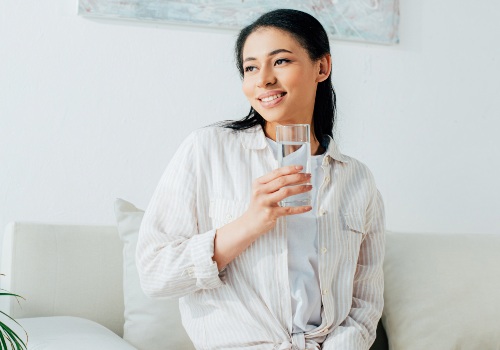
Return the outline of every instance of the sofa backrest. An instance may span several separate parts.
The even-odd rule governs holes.
[[[23,297],[27,300],[20,300],[20,306],[14,298],[1,297],[2,309],[15,318],[62,315],[82,317],[98,322],[122,337],[124,320],[122,246],[115,226],[98,226],[54,225],[34,223],[22,223],[16,222],[8,225],[3,240],[2,258],[0,270],[5,276],[0,277],[0,287]]]

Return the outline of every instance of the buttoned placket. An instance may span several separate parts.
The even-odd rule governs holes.
[[[322,161],[323,176],[323,180],[317,195],[318,217],[317,216],[318,223],[318,227],[321,227],[321,221],[326,220],[325,216],[327,212],[322,201],[324,195],[330,183],[330,159],[328,155],[325,155]],[[327,256],[328,249],[325,245],[325,240],[323,236],[326,233],[319,230],[319,238],[320,254],[318,254],[318,269],[322,303],[324,306],[325,302],[325,298],[328,293],[328,288],[331,286],[325,286],[325,276],[323,276],[323,269],[322,267]],[[328,324],[328,314],[326,311],[324,314],[325,320],[323,320],[322,324]],[[322,331],[325,329],[323,327]]]
[[[335,317],[334,295],[330,291],[332,280],[322,274],[321,264],[326,260],[324,259],[333,258],[328,256],[328,250],[333,251],[333,247],[328,247],[323,245],[322,253],[319,257],[320,284],[322,293],[322,301],[324,309],[325,321],[321,326],[326,326],[321,330],[326,332],[333,322],[330,323]],[[338,180],[339,168],[342,164],[336,162],[334,158],[326,156],[322,166],[324,170],[325,176],[324,180],[329,179],[324,183],[328,184],[328,188],[325,184],[324,188],[331,192],[329,198],[334,197],[336,184]],[[327,220],[328,214],[326,211],[324,215],[318,218],[321,220]],[[331,320],[327,319],[329,315],[333,319]],[[328,234],[326,231],[322,235]],[[333,209],[328,207],[325,209]],[[331,213],[332,216],[335,213]]]

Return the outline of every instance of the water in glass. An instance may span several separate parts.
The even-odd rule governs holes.
[[[304,169],[300,172],[310,173],[310,153],[311,155],[310,146],[310,142],[290,141],[278,141],[278,162],[280,167],[292,165],[302,165]],[[311,205],[311,196],[310,192],[306,192],[288,197],[281,201],[281,206],[307,206]]]

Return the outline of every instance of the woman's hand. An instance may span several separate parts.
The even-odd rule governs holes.
[[[242,216],[218,229],[217,228],[214,244],[214,252],[213,259],[217,264],[219,271],[223,268],[240,254],[254,241],[259,237],[273,228],[276,224],[278,218],[282,216],[304,213],[311,210],[312,206],[288,207],[280,207],[278,203],[285,198],[294,195],[312,190],[312,186],[304,183],[310,182],[311,174],[300,173],[302,166],[290,166],[277,169],[257,179],[253,183],[251,200],[248,209]],[[288,187],[290,184],[295,186]]]
[[[300,173],[302,166],[286,166],[275,170],[257,179],[253,183],[251,200],[248,209],[239,219],[242,225],[246,226],[249,233],[258,237],[272,229],[276,224],[278,218],[282,216],[300,214],[311,210],[312,206],[286,207],[282,207],[277,203],[286,198],[298,194],[310,191],[313,187],[309,184],[312,174]]]

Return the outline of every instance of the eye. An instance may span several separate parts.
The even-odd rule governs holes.
[[[252,72],[257,68],[254,66],[248,66],[244,67],[244,72]]]
[[[275,65],[282,65],[282,64],[290,62],[290,60],[289,59],[285,59],[284,58],[276,60]]]

